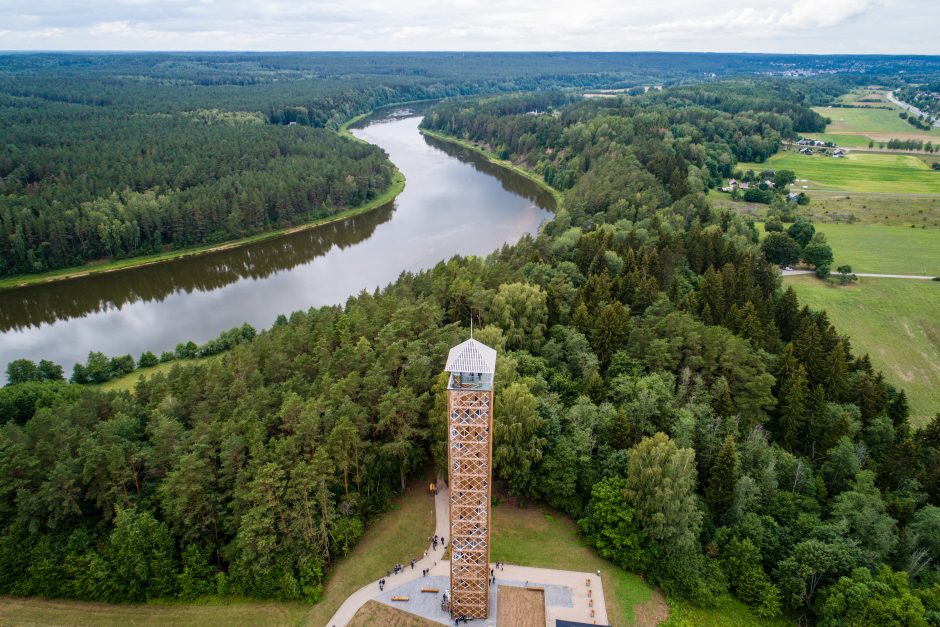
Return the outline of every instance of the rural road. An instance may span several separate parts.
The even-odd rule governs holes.
[[[927,115],[924,112],[913,106],[895,98],[893,90],[886,93],[886,97],[889,101],[903,109],[918,116],[918,117]],[[932,125],[940,127],[940,120],[935,120]]]
[[[856,273],[855,273],[852,273],[859,277],[882,278],[908,279],[925,280],[933,280],[935,276],[925,275],[913,275],[891,274]],[[815,274],[815,272],[811,270],[782,270],[783,276],[790,276]]]

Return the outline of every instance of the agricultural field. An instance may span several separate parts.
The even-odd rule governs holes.
[[[883,192],[899,194],[940,194],[940,171],[932,170],[925,160],[913,155],[883,153],[849,153],[847,157],[839,159],[818,155],[808,156],[792,151],[783,151],[774,155],[762,163],[739,163],[735,168],[740,170],[785,169],[794,171],[799,179],[808,179],[806,185],[811,189],[863,192]]]
[[[833,268],[843,264],[850,264],[855,272],[887,274],[902,274],[940,276],[940,230],[915,229],[893,226],[834,224],[817,225],[817,230],[824,233],[834,252]],[[936,313],[940,318],[940,309]]]
[[[799,209],[818,223],[854,223],[858,225],[873,225],[911,227],[934,229],[940,227],[940,196],[932,195],[906,195],[851,193],[815,191],[809,193],[811,200],[810,204]],[[736,204],[729,200],[725,205],[736,209]],[[765,213],[767,206],[762,206]]]
[[[829,318],[839,331],[849,336],[855,354],[868,353],[874,366],[883,371],[888,381],[904,389],[909,399],[912,424],[922,426],[940,410],[940,295],[940,282],[911,280],[862,278],[857,286],[834,287],[812,276],[793,276],[785,278],[785,284],[793,286],[802,302],[814,309],[827,311]],[[860,227],[865,230],[875,227]]]
[[[918,129],[899,117],[900,108],[885,109],[868,107],[835,108],[831,107],[814,107],[813,110],[832,121],[824,132],[832,134],[863,134],[877,141],[910,136],[925,140],[933,138],[940,138],[940,129],[936,128],[929,131]]]

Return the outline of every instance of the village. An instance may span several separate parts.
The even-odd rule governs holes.
[[[793,144],[800,147],[799,154],[807,155],[820,154],[837,158],[844,158],[848,151],[839,147],[834,142],[825,142],[820,140],[801,138]]]

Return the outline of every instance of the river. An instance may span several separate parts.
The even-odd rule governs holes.
[[[16,358],[49,359],[70,370],[75,362],[84,362],[89,351],[100,351],[110,356],[172,350],[177,343],[192,340],[201,344],[227,329],[247,322],[259,329],[269,327],[278,314],[344,302],[349,296],[393,282],[402,272],[424,270],[454,255],[485,255],[529,233],[535,233],[554,205],[551,196],[527,179],[492,164],[472,152],[422,136],[417,129],[422,116],[398,108],[370,120],[353,134],[384,149],[406,178],[406,189],[392,202],[373,211],[316,228],[228,250],[118,272],[0,291],[0,369]]]

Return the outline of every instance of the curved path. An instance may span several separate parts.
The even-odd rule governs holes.
[[[862,273],[851,273],[859,277],[882,278],[906,279],[925,280],[933,280],[935,276],[924,275],[883,274]],[[815,274],[815,272],[811,270],[782,270],[782,275],[787,276],[808,275]]]
[[[387,577],[387,587],[396,587],[408,582],[422,577],[422,571],[426,568],[430,568],[436,574],[449,574],[447,567],[448,563],[442,560],[445,550],[444,544],[439,543],[436,550],[429,545],[426,555],[416,562],[413,569],[407,564],[401,573]],[[327,624],[330,627],[344,627],[367,601],[374,599],[380,593],[378,579],[362,587],[347,598]],[[449,538],[449,492],[447,488],[440,488],[435,498],[435,532],[438,537]],[[437,486],[444,486],[443,480],[438,480]]]

